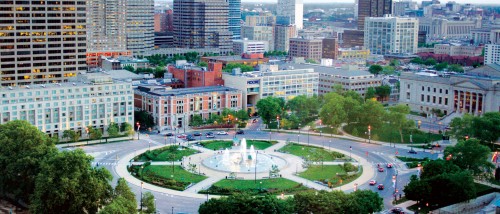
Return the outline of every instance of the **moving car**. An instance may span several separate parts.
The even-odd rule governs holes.
[[[375,180],[371,180],[369,183],[369,185],[371,185],[372,186],[376,184],[376,181]]]
[[[177,136],[177,138],[184,139],[188,136],[184,134],[181,134]]]
[[[216,136],[211,132],[207,132],[206,134],[206,138],[213,138]]]
[[[244,131],[243,130],[239,130],[235,133],[238,134],[244,134]]]
[[[379,189],[377,190],[384,190],[384,185],[383,184],[379,184],[377,188]]]
[[[412,149],[408,151],[408,153],[412,154],[416,154],[418,153],[414,150]]]
[[[378,169],[379,172],[384,172],[384,168],[381,167],[379,168]]]
[[[258,119],[254,119],[253,118],[252,123],[257,123],[258,121]]]
[[[197,132],[193,133],[193,136],[202,136],[202,133],[200,132]]]
[[[174,135],[171,133],[166,133],[165,136],[170,137]]]
[[[388,163],[387,166],[387,168],[392,168],[393,167],[392,163]]]
[[[404,212],[402,208],[398,207],[395,207],[391,209],[391,213],[396,214],[404,214]]]
[[[196,140],[193,135],[187,135],[186,138],[187,141],[192,141]]]
[[[228,133],[224,131],[221,131],[217,132],[217,135],[228,135]]]

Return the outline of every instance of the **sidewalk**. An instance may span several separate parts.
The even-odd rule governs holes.
[[[121,137],[119,138],[104,139],[96,140],[90,140],[77,142],[71,143],[56,144],[56,147],[60,148],[71,147],[82,146],[96,144],[109,143],[123,141],[137,140],[137,138],[129,137]]]

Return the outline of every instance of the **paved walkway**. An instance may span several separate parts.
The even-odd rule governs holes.
[[[174,162],[174,165],[181,165],[195,164],[198,168],[198,173],[202,174],[208,177],[208,178],[194,185],[183,191],[177,191],[156,186],[148,183],[144,183],[130,174],[126,168],[131,163],[141,164],[144,162],[129,162],[136,154],[140,154],[147,151],[148,147],[133,153],[124,156],[118,161],[117,165],[114,169],[119,176],[124,178],[129,182],[140,187],[142,183],[143,188],[162,193],[197,198],[205,198],[208,196],[201,194],[197,194],[198,191],[209,188],[213,184],[229,175],[229,172],[216,170],[208,167],[203,164],[203,160],[211,157],[221,151],[214,151],[198,146],[191,144],[189,146],[202,152],[185,158],[181,161]],[[275,151],[287,144],[283,140],[278,143],[262,151],[262,153],[268,154],[285,160],[287,164],[280,169],[281,176],[296,182],[301,183],[305,186],[319,190],[324,190],[331,191],[331,189],[325,186],[297,176],[295,174],[307,170],[302,165],[303,159],[297,156],[292,155]],[[359,164],[363,166],[363,173],[359,178],[338,188],[340,190],[353,190],[355,183],[361,184],[369,181],[374,175],[374,168],[368,161],[363,158],[356,155],[352,154],[352,158],[356,161],[355,165]],[[269,174],[266,170],[266,172],[248,173],[237,173],[236,177],[247,180],[268,178]],[[171,165],[173,162],[152,162],[152,165]],[[344,153],[348,152],[332,148],[324,147],[325,149]],[[342,164],[345,162],[324,162],[325,165]],[[164,145],[152,146],[151,150],[163,147]],[[146,139],[152,142],[156,142],[150,139]],[[212,197],[219,197],[217,196],[209,196]]]

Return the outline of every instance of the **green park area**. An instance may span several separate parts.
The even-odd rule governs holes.
[[[280,149],[279,151],[290,154],[305,158],[306,159],[313,161],[332,161],[342,159],[347,160],[345,159],[350,159],[341,153],[333,151],[328,151],[323,148],[320,147],[303,145],[295,143],[290,143]]]
[[[406,164],[408,168],[413,168],[418,167],[418,164],[422,164],[421,165],[425,164],[425,162],[429,161],[429,158],[418,158],[408,157],[400,156],[396,156],[396,158],[402,161]]]
[[[335,187],[343,185],[348,183],[354,180],[360,176],[362,171],[358,172],[357,173],[358,167],[353,165],[349,163],[345,163],[344,165],[317,165],[309,166],[307,170],[303,172],[301,172],[298,176],[309,180],[323,182],[321,183],[327,184],[331,187]],[[346,173],[350,171],[352,173]]]
[[[197,183],[207,178],[207,177],[191,173],[187,171],[181,167],[176,165],[172,167],[167,165],[153,165],[145,164],[145,166],[134,166],[130,168],[130,169],[135,176],[144,181],[152,184],[167,188],[181,191],[185,190],[188,186],[192,184]]]
[[[208,149],[215,150],[219,150],[228,148],[228,149],[232,147],[233,145],[233,141],[215,140],[211,141],[207,141],[201,142],[201,145]],[[246,140],[247,144],[248,149],[249,148],[253,145],[256,150],[262,150],[267,148],[277,143],[277,141],[272,141],[252,140]]]
[[[172,145],[149,151],[147,151],[144,153],[134,158],[135,161],[178,161],[182,159],[182,157],[189,156],[198,152],[197,150],[192,149],[185,147],[180,147],[176,145]]]
[[[246,193],[251,195],[268,194],[273,194],[277,195],[284,194],[293,194],[309,190],[309,189],[301,184],[295,182],[287,179],[281,178],[274,178],[272,179],[252,180],[248,180],[226,179],[219,181],[214,184],[209,188],[205,190],[200,191],[199,193],[205,194],[226,195],[230,195],[238,193]]]
[[[403,138],[404,142],[401,142],[400,132],[389,125],[384,124],[379,127],[375,127],[371,126],[371,140],[387,142],[396,143],[410,143],[410,135],[412,135],[412,142],[418,144],[425,144],[436,141],[442,140],[442,134],[437,134],[428,132],[424,132],[420,130],[416,129],[408,130],[403,130]],[[350,124],[343,127],[344,131],[352,135],[363,138],[368,139],[368,127],[362,126],[358,124]]]

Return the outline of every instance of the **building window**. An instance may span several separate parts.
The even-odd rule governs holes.
[[[429,104],[430,100],[430,95],[427,95],[427,101]]]
[[[407,100],[411,99],[410,98],[410,92],[407,92],[406,97]]]
[[[237,102],[238,104],[237,100],[231,100],[231,108],[233,108],[237,107]]]
[[[410,84],[409,85],[408,83],[407,88],[410,89]]]
[[[446,105],[448,105],[448,98],[445,98],[444,103]]]
[[[184,110],[182,105],[178,105],[176,111],[176,113],[181,114],[179,113],[184,113]]]

